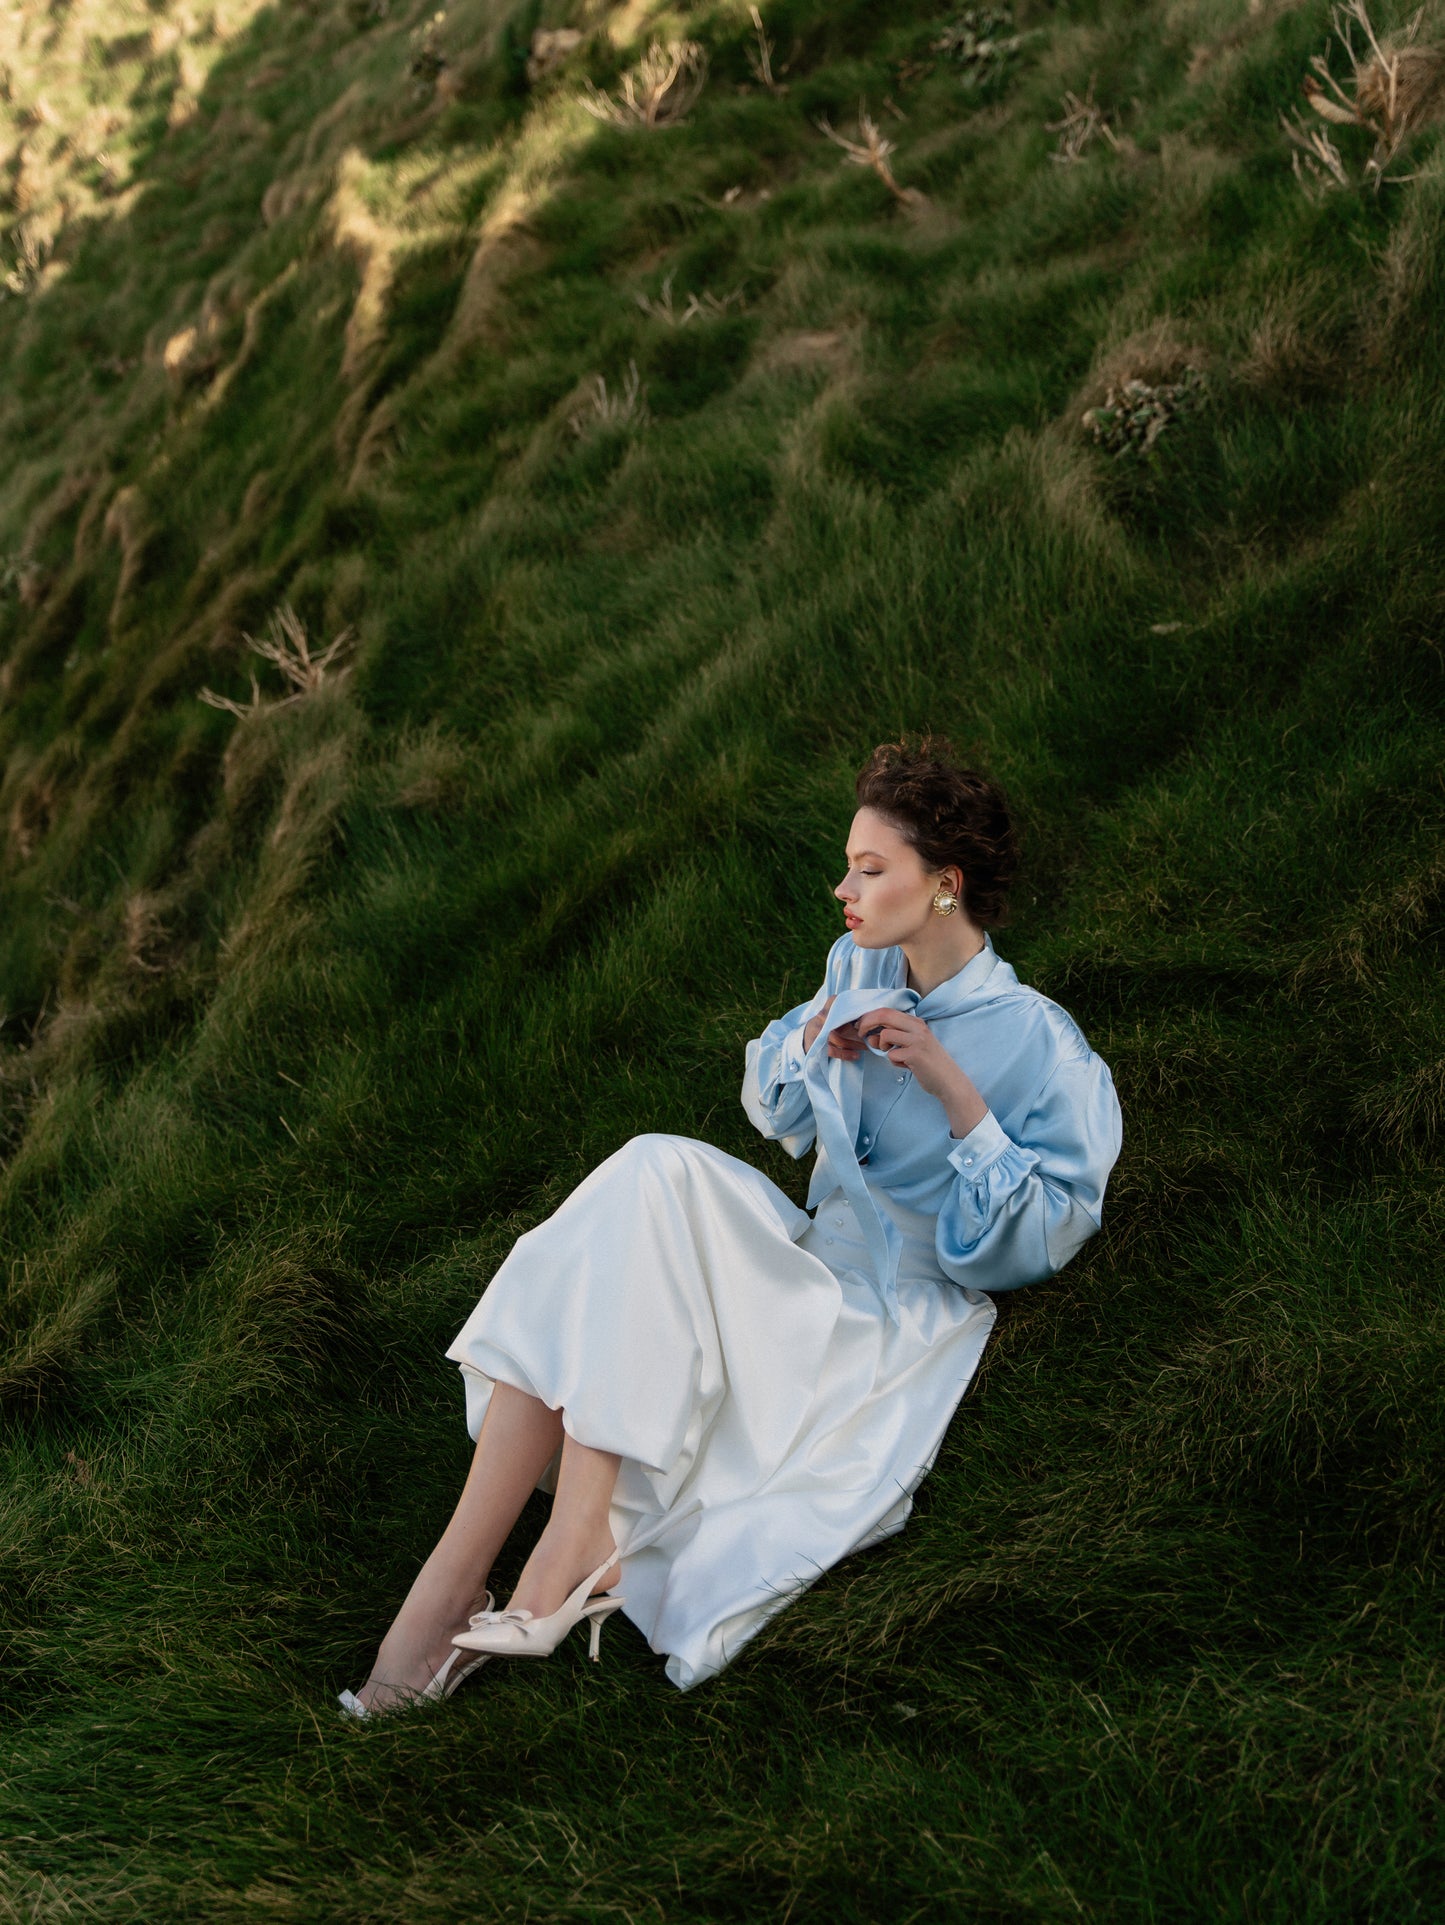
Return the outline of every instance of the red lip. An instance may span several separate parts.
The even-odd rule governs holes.
[[[845,911],[845,926],[851,930],[862,925],[862,919]]]

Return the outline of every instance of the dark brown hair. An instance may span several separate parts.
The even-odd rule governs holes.
[[[949,743],[939,736],[925,735],[877,746],[856,779],[858,806],[874,809],[900,831],[930,870],[956,866],[963,872],[964,907],[975,922],[985,926],[1001,924],[1007,918],[1007,895],[1018,865],[1017,836],[1003,791],[985,777],[960,766]]]

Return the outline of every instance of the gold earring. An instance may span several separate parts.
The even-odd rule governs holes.
[[[934,895],[932,906],[935,913],[941,916],[950,916],[957,910],[959,903],[957,893],[943,884]]]

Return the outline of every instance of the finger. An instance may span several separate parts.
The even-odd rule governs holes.
[[[857,1028],[866,1033],[882,1029],[917,1035],[918,1029],[927,1028],[922,1020],[906,1012],[878,1009],[857,1018]]]
[[[881,1039],[893,1026],[889,1019],[879,1011],[857,1019],[856,1030],[861,1040],[876,1047],[881,1046]]]

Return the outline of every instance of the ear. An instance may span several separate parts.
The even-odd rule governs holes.
[[[962,870],[956,866],[950,866],[940,872],[940,886],[947,889],[958,898],[960,905],[966,906]]]

